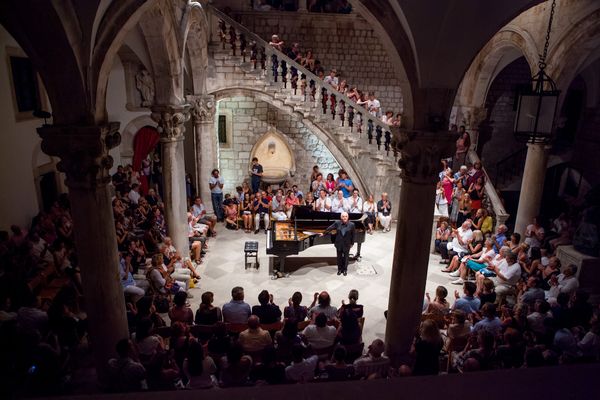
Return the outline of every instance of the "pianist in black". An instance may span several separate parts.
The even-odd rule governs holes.
[[[336,221],[331,225],[322,233],[320,235],[322,236],[329,233],[334,230],[336,230],[335,241],[334,245],[335,245],[337,252],[337,262],[338,268],[337,275],[347,275],[347,269],[349,256],[349,252],[355,241],[356,232],[354,223],[349,220],[349,216],[347,212],[342,212],[340,216],[340,220]]]

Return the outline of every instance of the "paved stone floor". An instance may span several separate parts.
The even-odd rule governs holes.
[[[303,305],[310,305],[314,293],[324,290],[328,291],[332,298],[332,305],[338,307],[351,289],[357,289],[360,294],[359,303],[364,304],[365,316],[365,324],[363,334],[363,342],[368,343],[376,338],[384,339],[385,329],[385,320],[383,312],[387,309],[395,233],[395,227],[388,233],[376,232],[372,235],[368,235],[361,251],[362,259],[359,263],[350,263],[347,277],[336,275],[335,249],[333,245],[323,245],[312,247],[296,256],[288,257],[286,263],[286,271],[290,273],[290,277],[271,280],[272,256],[265,254],[266,236],[262,230],[259,234],[230,231],[219,225],[218,236],[209,240],[209,249],[199,269],[202,278],[197,286],[190,291],[195,297],[189,300],[195,312],[200,302],[201,293],[208,290],[215,294],[215,305],[220,306],[229,301],[231,288],[240,284],[245,290],[245,300],[251,305],[258,304],[257,296],[264,288],[274,295],[274,301],[283,309],[293,292],[300,291],[303,295]],[[453,291],[460,287],[449,284],[448,275],[440,272],[439,256],[431,255],[429,265],[428,279],[426,287],[433,297],[436,287],[441,284],[446,286],[449,292],[449,301],[453,302]],[[259,268],[244,268],[244,243],[249,240],[259,241]]]

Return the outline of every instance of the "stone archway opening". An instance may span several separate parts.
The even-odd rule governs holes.
[[[272,184],[281,184],[289,178],[293,178],[296,172],[296,159],[292,150],[285,137],[281,133],[277,132],[273,126],[269,126],[268,130],[256,143],[253,147],[250,154],[250,161],[256,157],[263,168],[263,173],[262,180],[267,183]]]

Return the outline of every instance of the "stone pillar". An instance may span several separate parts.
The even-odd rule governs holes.
[[[538,215],[542,199],[547,165],[549,147],[543,144],[527,144],[528,147],[520,194],[515,226],[515,231],[523,236],[527,226],[531,223],[532,219]]]
[[[113,160],[108,151],[120,144],[120,135],[117,131],[120,123],[110,123],[102,126],[60,126],[46,125],[37,130],[42,139],[42,150],[48,155],[60,157],[61,161],[57,165],[58,169],[66,174],[66,184],[69,189],[69,195],[74,226],[75,244],[81,274],[85,307],[89,323],[89,334],[98,376],[101,383],[105,383],[108,376],[107,365],[108,359],[116,355],[115,346],[118,341],[128,337],[128,330],[124,297],[120,281],[116,234],[114,224],[109,183],[111,179],[109,173]]]
[[[213,212],[211,205],[211,192],[208,183],[212,169],[217,168],[217,140],[215,131],[214,116],[216,110],[214,96],[209,96],[191,95],[186,97],[187,101],[191,104],[192,108],[190,110],[193,121],[194,127],[195,161],[196,171],[196,187],[198,192],[207,208],[207,214],[211,215]]]
[[[402,187],[398,209],[398,217],[391,279],[385,339],[387,354],[395,365],[406,362],[415,333],[419,326],[427,276],[435,201],[435,192],[440,159],[453,154],[457,135],[448,133],[408,132],[394,128],[394,145],[401,153],[399,164],[402,170]]]
[[[165,216],[168,228],[168,233],[177,249],[183,257],[189,256],[189,244],[187,222],[187,207],[185,183],[185,170],[183,142],[185,129],[184,124],[189,117],[189,105],[158,105],[151,108],[151,117],[158,124],[158,128],[161,138],[162,155]]]

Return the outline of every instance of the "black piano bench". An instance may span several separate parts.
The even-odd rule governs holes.
[[[248,258],[250,258],[254,257],[255,259],[255,268],[257,269],[259,268],[258,253],[258,242],[256,241],[246,241],[245,244],[244,248],[245,258],[245,269],[247,269],[249,264],[248,262]]]

